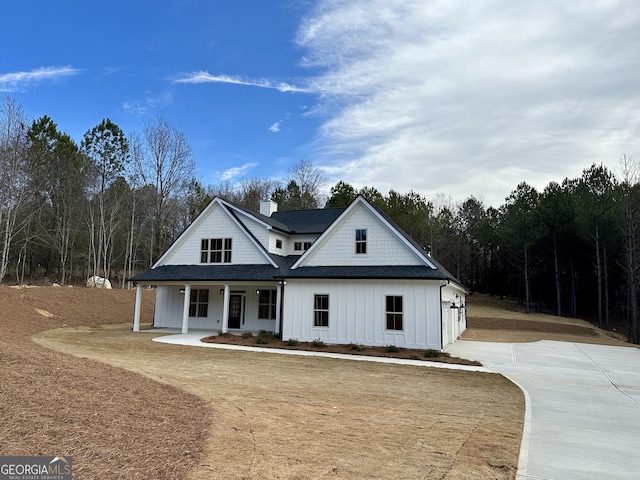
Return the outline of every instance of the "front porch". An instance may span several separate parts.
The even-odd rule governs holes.
[[[140,331],[140,316],[142,297],[142,288],[149,286],[156,287],[156,294],[154,318],[154,327],[178,329],[185,335],[192,329],[238,333],[245,331],[257,332],[264,329],[279,334],[282,325],[281,318],[284,283],[273,282],[251,283],[218,283],[196,282],[174,283],[136,283],[136,295],[133,326],[133,331]]]

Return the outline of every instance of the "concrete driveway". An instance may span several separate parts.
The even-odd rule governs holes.
[[[488,368],[504,375],[522,388],[527,398],[527,410],[517,478],[521,480],[569,480],[640,479],[640,350],[632,347],[618,347],[550,341],[517,344],[481,342],[459,340],[447,351],[453,355],[480,361]]]

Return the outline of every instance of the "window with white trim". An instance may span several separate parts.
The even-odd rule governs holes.
[[[403,296],[386,295],[386,330],[396,330],[400,331],[403,330]]]
[[[276,318],[276,290],[263,290],[259,290],[258,309],[258,318],[268,320]]]
[[[275,244],[277,249],[282,249],[283,243],[281,239],[276,239],[276,240]]]
[[[314,294],[314,327],[329,327],[329,294]]]
[[[355,254],[367,254],[367,229],[355,229]]]
[[[209,289],[193,289],[190,291],[189,314],[190,317],[208,317]]]
[[[201,239],[201,254],[200,263],[231,263],[232,242],[232,238],[214,238],[210,239]]]

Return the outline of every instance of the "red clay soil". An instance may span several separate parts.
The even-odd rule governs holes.
[[[598,332],[593,328],[567,324],[516,319],[494,318],[481,318],[470,316],[467,321],[467,325],[469,329],[515,330],[517,331],[538,332],[559,333],[592,337],[598,337]]]

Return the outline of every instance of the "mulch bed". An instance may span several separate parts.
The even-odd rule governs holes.
[[[265,344],[257,344],[257,336],[245,338],[241,336],[227,333],[228,334],[211,336],[201,339],[206,343],[219,343],[255,347],[273,348],[284,349],[356,355],[417,360],[475,366],[482,366],[480,362],[460,358],[452,356],[445,352],[440,352],[439,357],[425,357],[425,350],[421,349],[416,349],[398,348],[397,352],[388,351],[386,347],[360,346],[361,350],[354,349],[354,345],[326,344],[325,348],[313,346],[310,342],[300,342],[296,345],[288,345],[287,341],[284,341],[274,338]]]
[[[499,330],[516,330],[532,332],[541,332],[560,333],[598,337],[597,330],[587,327],[558,323],[511,319],[497,318],[480,318],[469,316],[467,320],[467,327],[471,328]]]

